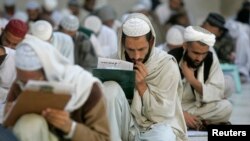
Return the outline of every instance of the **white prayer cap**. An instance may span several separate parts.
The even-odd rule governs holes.
[[[79,21],[77,17],[73,15],[69,14],[65,16],[64,16],[61,21],[60,24],[65,30],[73,31],[77,31],[79,27]]]
[[[5,0],[4,3],[5,6],[14,6],[16,1],[14,0]]]
[[[185,29],[184,33],[184,37],[185,41],[199,41],[209,46],[210,47],[214,46],[215,40],[215,35],[205,29],[198,26],[189,26]]]
[[[17,12],[13,15],[12,19],[17,19],[23,21],[25,24],[28,20],[28,16],[25,12],[19,11]]]
[[[142,19],[138,18],[134,17],[136,18],[131,18],[125,21],[125,23],[123,25],[122,29],[124,34],[131,37],[136,37],[145,35],[150,32],[150,27],[147,22]]]
[[[31,34],[32,34],[40,39],[44,41],[48,41],[52,35],[53,30],[52,25],[48,22],[44,20],[41,20],[37,21],[33,24],[31,26]]]
[[[178,46],[183,44],[184,42],[184,38],[183,36],[185,28],[181,26],[177,25],[172,26],[167,32],[166,35],[166,40],[167,44],[173,45],[177,45]]]
[[[39,9],[40,8],[40,4],[35,0],[33,0],[28,2],[27,1],[26,8],[27,9],[31,9],[31,10],[35,9]]]
[[[44,6],[43,4],[44,8],[48,11],[52,11],[55,10],[58,5],[58,1],[56,0],[44,0]]]
[[[91,30],[95,33],[98,33],[100,31],[102,24],[101,20],[97,16],[91,15],[92,16],[88,16],[84,21],[84,27],[86,27],[86,28]]]
[[[38,70],[42,68],[42,65],[40,60],[37,54],[32,47],[29,46],[31,45],[25,44],[21,44],[17,46],[15,56],[15,63],[17,68],[23,70],[29,71],[33,71]]]

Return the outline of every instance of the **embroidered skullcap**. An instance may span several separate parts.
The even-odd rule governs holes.
[[[167,44],[174,45],[178,45],[176,46],[181,45],[184,43],[184,38],[183,36],[185,28],[181,26],[177,25],[175,25],[171,27],[168,31],[166,35],[166,40]]]
[[[55,10],[58,5],[58,1],[56,0],[44,0],[44,6],[43,4],[44,8],[48,11],[52,11]]]
[[[7,6],[14,6],[16,1],[14,0],[4,0],[4,5]]]
[[[184,33],[184,37],[185,41],[199,41],[209,46],[210,47],[212,47],[214,45],[215,41],[215,35],[205,29],[198,26],[189,26],[185,29]]]
[[[128,36],[132,37],[136,37],[145,35],[150,32],[150,28],[147,22],[142,19],[138,18],[131,18],[127,20],[126,20],[122,27],[123,33]]]
[[[67,15],[63,17],[60,23],[61,26],[65,29],[71,31],[77,31],[79,27],[79,21],[77,17],[73,15],[69,14],[67,14]]]
[[[40,8],[40,4],[35,0],[34,0],[27,2],[26,7],[26,9],[34,10],[35,9],[39,9]]]
[[[31,34],[32,34],[42,40],[47,41],[49,40],[52,35],[53,30],[52,25],[48,22],[44,20],[38,20],[40,21],[36,21],[32,26],[31,24]]]
[[[27,32],[28,32],[28,28],[27,24],[22,21],[18,19],[11,19],[8,23],[5,28],[5,31],[9,32],[15,36],[19,38],[24,38]]]
[[[84,27],[91,30],[95,33],[98,33],[100,31],[102,24],[101,20],[96,16],[92,15],[90,16],[89,16],[85,19],[84,23]]]
[[[23,70],[29,71],[33,71],[38,70],[42,68],[42,65],[40,60],[37,54],[32,48],[33,47],[29,47],[31,46],[27,44],[21,44],[17,46],[16,50],[15,63],[17,68]]]

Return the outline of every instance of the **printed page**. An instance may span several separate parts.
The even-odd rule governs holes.
[[[121,60],[116,59],[104,58],[99,57],[98,60],[97,68],[100,69],[110,69],[125,70],[133,70],[133,63]]]

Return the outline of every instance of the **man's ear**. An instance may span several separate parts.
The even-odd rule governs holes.
[[[188,45],[185,41],[183,44],[183,49],[186,50],[188,46]]]

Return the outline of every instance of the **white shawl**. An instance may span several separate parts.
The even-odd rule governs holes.
[[[72,86],[73,90],[71,99],[65,109],[66,110],[70,112],[71,112],[81,107],[85,102],[88,98],[92,88],[93,83],[98,82],[99,85],[101,85],[100,81],[94,77],[88,72],[83,69],[79,66],[75,65],[73,65],[63,56],[50,44],[35,37],[30,35],[27,35],[27,36],[17,47],[23,44],[27,44],[31,46],[35,51],[40,59],[48,81],[50,81],[61,82]]]

